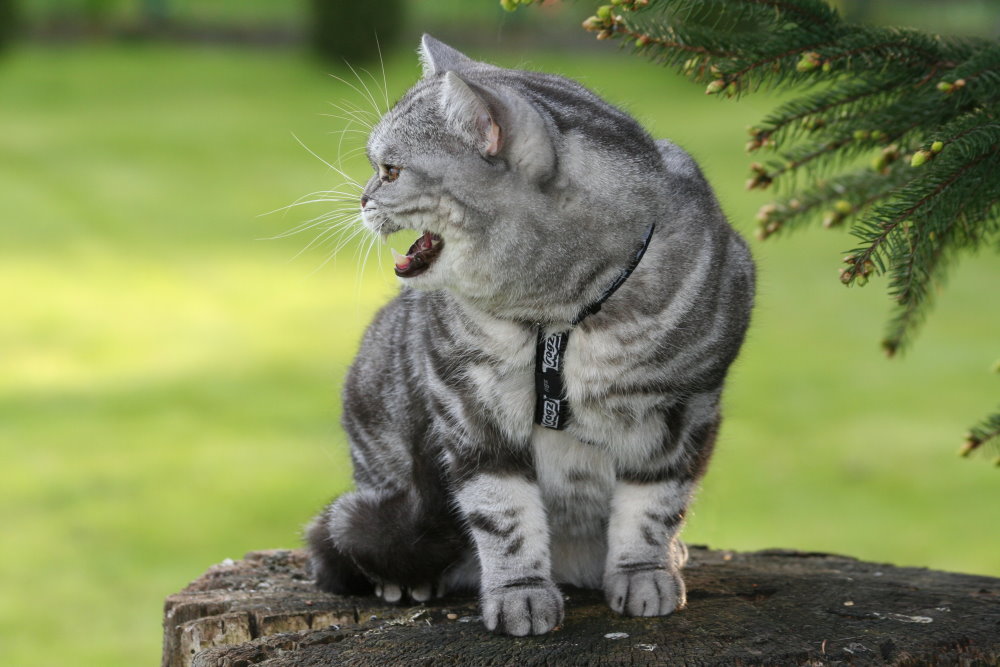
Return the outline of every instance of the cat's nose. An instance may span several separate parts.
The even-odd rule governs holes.
[[[363,210],[369,200],[369,197],[365,195],[362,195],[361,200],[361,207]]]

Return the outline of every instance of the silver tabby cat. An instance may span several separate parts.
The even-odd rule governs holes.
[[[317,585],[335,593],[379,595],[388,601],[423,601],[448,591],[478,590],[486,628],[511,635],[542,634],[562,623],[564,602],[557,583],[603,590],[611,610],[631,616],[667,615],[686,603],[681,570],[688,554],[677,536],[693,492],[710,456],[720,421],[720,395],[728,368],[741,347],[753,302],[754,268],[744,241],[730,227],[695,162],[670,141],[655,141],[630,117],[571,80],[547,74],[505,69],[472,60],[426,35],[420,44],[425,76],[380,120],[368,139],[367,154],[376,170],[361,196],[363,224],[382,236],[406,229],[421,234],[406,255],[396,253],[395,270],[404,286],[371,323],[345,385],[343,422],[350,439],[356,489],[333,501],[311,524],[308,537]],[[569,332],[561,379],[571,409],[564,431],[535,424],[536,343],[540,333]],[[653,224],[655,228],[642,261],[598,311],[576,322],[630,266]]]

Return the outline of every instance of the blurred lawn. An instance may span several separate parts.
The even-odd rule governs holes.
[[[328,102],[345,99],[364,106],[359,95],[295,55],[274,52],[107,47],[18,51],[0,65],[0,444],[5,464],[0,469],[0,661],[4,664],[138,665],[158,660],[161,600],[214,563],[252,549],[298,546],[300,525],[350,481],[344,438],[338,426],[338,386],[370,314],[395,290],[386,250],[376,250],[359,276],[361,250],[352,244],[327,265],[328,246],[296,254],[312,236],[261,242],[331,208],[322,203],[258,218],[312,191],[336,187],[342,180],[297,144],[292,133],[325,159],[336,159],[341,126]],[[835,551],[894,563],[1000,575],[1000,541],[994,528],[997,472],[981,461],[960,461],[954,455],[963,429],[995,405],[999,382],[987,371],[995,358],[1000,313],[982,298],[1000,282],[995,256],[968,261],[951,282],[911,355],[886,362],[877,345],[888,306],[879,280],[863,290],[845,290],[836,279],[840,251],[853,245],[846,233],[817,231],[753,246],[760,264],[759,305],[749,342],[731,380],[720,447],[685,533],[689,541],[739,549],[781,547]],[[765,98],[723,103],[645,63],[612,55],[472,53],[485,59],[573,75],[637,114],[656,133],[686,146],[702,162],[736,225],[747,233],[764,196],[743,193],[745,128],[770,109]],[[411,49],[386,61],[391,97],[398,96],[419,73]],[[362,159],[344,162],[356,179],[368,176]]]

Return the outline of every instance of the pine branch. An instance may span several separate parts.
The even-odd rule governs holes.
[[[979,449],[985,444],[992,442],[996,451],[1000,452],[1000,407],[998,411],[990,415],[970,430],[966,437],[966,441],[959,453],[963,456],[968,456],[973,452]],[[1000,466],[1000,454],[994,460],[995,465]]]

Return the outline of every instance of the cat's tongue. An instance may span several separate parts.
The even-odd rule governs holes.
[[[394,264],[394,269],[397,276],[406,278],[413,277],[427,270],[439,254],[444,243],[443,239],[439,236],[425,231],[411,246],[405,256],[393,250]]]

